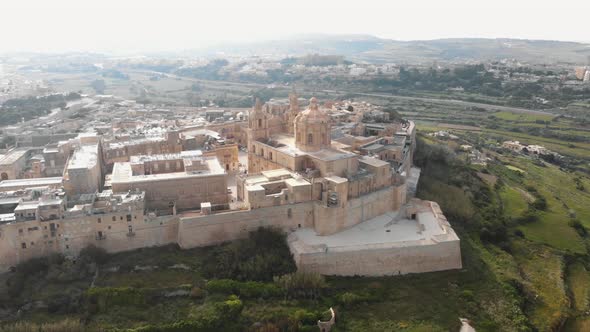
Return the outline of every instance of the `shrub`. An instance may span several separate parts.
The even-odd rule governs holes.
[[[318,320],[321,318],[321,314],[320,314],[316,312],[311,312],[304,309],[299,309],[289,315],[289,319],[292,321],[300,323],[304,325],[316,325]]]
[[[588,234],[588,232],[584,225],[578,220],[577,219],[573,219],[569,221],[569,225],[575,229],[578,234],[582,237],[586,237]]]
[[[361,294],[350,292],[346,292],[337,296],[337,300],[339,304],[346,305],[354,305],[354,304],[370,302],[374,300],[374,297],[373,297],[368,294]]]
[[[59,322],[44,323],[40,324],[29,322],[19,322],[12,324],[7,325],[0,327],[0,332],[68,332],[76,332],[87,331],[85,332],[95,331],[94,329],[90,329],[84,326],[80,321],[71,319],[67,319]]]
[[[526,210],[521,217],[517,218],[517,222],[523,224],[535,222],[539,220],[539,217],[537,212],[533,210]]]
[[[538,210],[543,211],[545,211],[547,208],[547,202],[545,198],[544,197],[537,194],[537,196],[535,200],[531,203],[531,207]]]
[[[115,305],[125,306],[132,305],[142,305],[146,304],[146,295],[144,291],[140,289],[127,287],[121,287],[117,288],[113,287],[92,287],[87,290],[86,294],[90,302],[97,305],[99,311],[104,311],[108,308]]]
[[[194,287],[191,289],[190,296],[191,298],[196,299],[200,299],[204,297],[205,297],[205,292],[202,288],[198,287]]]
[[[253,281],[243,282],[227,279],[221,279],[217,280],[211,280],[207,282],[206,287],[208,291],[213,293],[236,294],[248,298],[267,298],[279,296],[281,295],[281,290],[276,285]]]
[[[463,290],[460,295],[460,297],[464,300],[468,302],[470,302],[474,300],[474,295],[473,291],[469,290]]]
[[[259,228],[258,230],[250,233],[248,239],[239,240],[213,249],[205,260],[203,269],[206,276],[210,278],[224,278],[244,281],[248,280],[263,281],[271,281],[273,276],[292,272],[296,270],[296,267],[286,241],[285,235],[278,230],[265,228]]]
[[[519,237],[521,238],[525,238],[525,236],[523,232],[519,229],[517,229],[514,231],[514,235]]]
[[[508,234],[505,226],[501,224],[496,224],[486,223],[480,230],[480,236],[481,240],[488,242],[497,244],[506,241],[508,238]]]
[[[282,291],[286,298],[309,298],[314,299],[318,298],[323,289],[327,288],[326,282],[323,276],[317,273],[296,271],[297,272],[274,278],[275,283]]]
[[[79,256],[80,260],[93,263],[100,264],[105,264],[108,260],[109,256],[105,249],[97,247],[94,245],[90,245],[85,248],[81,250]]]

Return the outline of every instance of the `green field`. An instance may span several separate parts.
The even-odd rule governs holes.
[[[515,218],[522,215],[526,211],[528,207],[528,201],[521,189],[520,190],[506,185],[500,193],[503,203],[504,211],[506,216],[513,217]]]
[[[501,111],[503,112],[499,112],[492,114],[496,117],[500,119],[509,121],[514,122],[525,122],[546,121],[550,121],[556,117],[552,115],[532,114],[520,113],[516,113],[505,111]]]

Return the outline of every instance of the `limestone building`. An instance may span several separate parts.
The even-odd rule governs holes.
[[[204,157],[199,149],[172,154],[146,155],[134,156],[130,158],[130,162],[117,162],[114,166],[111,181],[112,191],[117,192],[125,192],[131,190],[138,190],[146,192],[146,204],[148,209],[159,210],[169,210],[173,208],[179,210],[198,209],[204,201],[223,208],[228,202],[227,187],[227,173],[215,157]]]
[[[6,155],[0,156],[0,176],[1,180],[17,179],[22,177],[27,162],[27,158],[29,154],[29,150],[25,148],[18,148],[8,152]]]
[[[104,149],[104,161],[106,168],[110,170],[115,162],[127,162],[131,156],[142,155],[177,153],[182,151],[182,147],[179,136],[179,133],[175,131],[169,131],[162,137],[147,137],[136,139],[117,141],[107,143]]]
[[[63,177],[64,188],[68,196],[73,197],[85,194],[91,194],[101,191],[104,179],[102,167],[102,155],[99,142],[98,143],[83,144],[77,148],[67,162]]]

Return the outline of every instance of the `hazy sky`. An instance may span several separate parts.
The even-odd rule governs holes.
[[[0,52],[15,51],[151,51],[192,49],[218,42],[243,42],[272,39],[299,34],[314,33],[341,34],[371,34],[379,37],[403,40],[446,38],[451,37],[500,37],[563,40],[590,42],[590,0],[366,0],[358,1],[336,0],[245,0],[239,1],[215,0],[0,0]]]

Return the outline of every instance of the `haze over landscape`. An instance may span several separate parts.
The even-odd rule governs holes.
[[[380,1],[346,2],[334,0],[322,1],[305,0],[291,3],[267,0],[245,1],[186,1],[182,0],[160,1],[118,1],[114,0],[94,1],[57,0],[51,1],[26,0],[22,1],[3,1],[0,5],[0,31],[4,32],[0,52],[37,51],[49,52],[80,51],[109,52],[113,53],[196,49],[221,43],[240,43],[281,39],[303,34],[362,34],[397,40],[426,40],[446,38],[509,38],[590,42],[586,19],[576,17],[590,11],[590,4],[584,1],[570,0],[558,1],[477,1],[461,0],[441,1],[429,0],[407,1]]]

